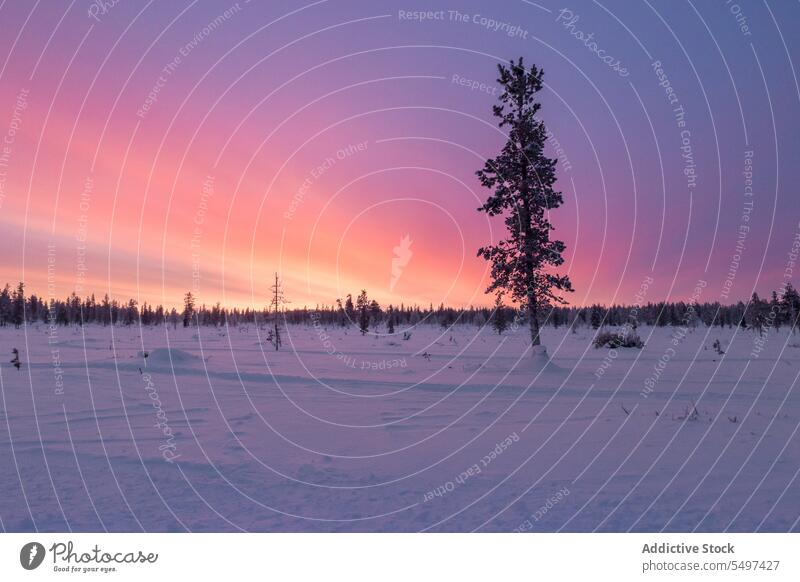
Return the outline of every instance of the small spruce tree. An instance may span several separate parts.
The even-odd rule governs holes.
[[[598,305],[593,305],[591,309],[590,318],[590,322],[593,329],[599,329],[601,325],[603,320],[601,311]]]
[[[187,292],[184,298],[183,323],[183,327],[188,327],[191,325],[193,316],[195,311],[195,300],[193,295],[191,292]]]
[[[356,309],[358,313],[358,320],[359,330],[364,336],[367,332],[369,327],[369,302],[366,290],[362,290],[356,301]]]
[[[508,321],[506,313],[506,309],[502,299],[502,293],[498,293],[495,300],[492,318],[492,327],[500,336],[508,327]]]

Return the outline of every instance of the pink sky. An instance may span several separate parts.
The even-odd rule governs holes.
[[[48,243],[54,245],[56,295],[78,290],[175,305],[186,290],[195,290],[200,302],[263,306],[272,272],[280,271],[294,306],[328,303],[364,288],[383,303],[486,304],[487,265],[475,256],[477,248],[502,236],[502,222],[475,211],[486,196],[473,174],[504,142],[491,116],[492,95],[453,82],[454,76],[493,85],[497,60],[523,55],[547,70],[543,115],[570,161],[559,173],[565,204],[553,215],[557,236],[567,242],[566,267],[576,288],[571,303],[632,302],[644,278],[654,277],[648,299],[687,299],[699,278],[709,282],[706,300],[720,300],[740,231],[745,150],[755,150],[756,204],[731,300],[779,287],[800,216],[797,200],[785,192],[798,170],[787,162],[798,154],[796,134],[784,120],[797,118],[798,97],[785,51],[775,34],[754,39],[755,54],[730,28],[713,24],[714,40],[727,48],[731,68],[725,70],[707,32],[692,36],[693,26],[676,10],[660,15],[686,29],[680,46],[652,11],[636,8],[626,13],[628,28],[648,33],[633,39],[619,23],[591,4],[575,9],[613,52],[625,56],[630,76],[623,79],[601,63],[555,21],[555,7],[538,9],[521,2],[492,8],[494,17],[523,26],[531,33],[526,40],[452,23],[411,24],[398,18],[398,7],[351,1],[335,7],[327,2],[302,10],[290,2],[258,6],[242,3],[219,20],[232,3],[214,7],[180,3],[148,9],[121,2],[93,20],[83,7],[4,5],[0,54],[6,62],[0,73],[0,133],[9,139],[1,183],[0,218],[4,244],[0,281],[25,280],[31,292],[47,292]],[[700,185],[693,193],[687,190],[679,131],[651,65],[656,56],[663,63],[688,114]],[[412,239],[410,259],[391,289],[393,249],[406,234]],[[691,78],[684,49],[705,75]],[[485,4],[465,2],[463,12],[488,11]],[[155,87],[157,98],[143,109]]]

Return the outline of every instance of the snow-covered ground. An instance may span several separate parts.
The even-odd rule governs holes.
[[[411,338],[362,336],[353,328],[288,327],[283,349],[276,353],[258,328],[59,328],[51,339],[46,325],[0,329],[0,521],[6,531],[229,531],[630,531],[783,531],[800,529],[800,398],[797,387],[800,359],[800,335],[771,331],[759,345],[751,331],[699,327],[682,338],[680,328],[639,329],[646,348],[614,351],[591,348],[592,330],[544,329],[543,337],[552,358],[550,366],[524,355],[526,330],[502,335],[464,325],[451,332],[427,325],[413,330]],[[12,347],[20,349],[21,368],[10,365]],[[724,356],[711,348],[720,338]]]

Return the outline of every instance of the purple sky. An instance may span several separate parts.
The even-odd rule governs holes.
[[[551,217],[567,247],[566,266],[576,288],[571,303],[635,302],[643,281],[650,281],[644,300],[689,300],[700,280],[707,282],[698,299],[727,302],[770,291],[795,278],[790,256],[799,228],[798,174],[800,95],[794,66],[800,10],[796,3],[656,2],[455,2],[451,4],[377,2],[122,2],[7,2],[2,5],[0,112],[0,216],[4,241],[0,273],[5,281],[25,280],[31,290],[65,295],[74,290],[174,304],[190,288],[205,302],[263,306],[271,272],[280,271],[295,305],[324,303],[364,287],[383,302],[485,304],[486,268],[475,249],[502,235],[502,222],[474,211],[486,195],[473,174],[504,142],[491,114],[497,62],[521,56],[546,70],[542,115],[553,135],[551,155],[560,155],[559,182],[566,203]],[[412,242],[396,276],[396,248],[407,234]],[[413,12],[431,10],[421,22]]]

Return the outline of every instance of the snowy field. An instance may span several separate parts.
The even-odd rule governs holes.
[[[524,355],[526,330],[502,335],[464,325],[451,332],[427,325],[413,330],[411,338],[360,335],[354,328],[289,327],[282,351],[276,353],[258,328],[59,328],[51,339],[46,325],[0,329],[2,396],[0,403],[0,522],[4,531],[687,531],[800,531],[800,396],[796,387],[800,364],[800,335],[771,331],[760,346],[751,331],[700,327],[681,338],[680,328],[640,328],[645,349],[593,349],[591,330],[544,329],[543,336],[552,360],[547,366]],[[20,350],[21,367],[9,364],[13,347]],[[719,338],[724,356],[711,348]]]

